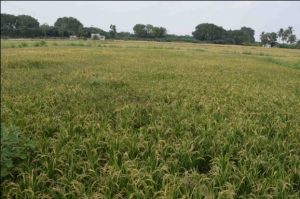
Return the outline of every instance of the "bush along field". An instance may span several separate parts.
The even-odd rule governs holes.
[[[1,50],[1,198],[8,198],[271,198],[300,198],[300,50],[271,48],[173,43],[105,41],[3,40]]]

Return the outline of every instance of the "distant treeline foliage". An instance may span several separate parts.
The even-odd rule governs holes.
[[[25,15],[13,16],[15,15],[5,14],[1,14],[1,37],[3,36],[16,37],[35,37],[39,36],[39,22],[34,18],[30,16]]]
[[[277,33],[273,32],[269,33],[262,32],[260,36],[261,42],[264,45],[269,44],[270,46],[274,46],[276,45],[281,47],[285,47],[289,45],[286,44],[293,44],[295,43],[297,39],[295,34],[294,33],[293,27],[290,26],[286,29],[281,28]],[[279,39],[281,40],[281,44],[280,45],[277,41],[277,39]],[[297,48],[299,48],[299,40],[296,45]]]
[[[202,41],[211,41],[215,43],[234,44],[251,43],[255,42],[254,33],[256,32],[251,28],[247,27],[243,27],[239,30],[231,30],[227,31],[222,27],[212,24],[207,23],[203,23],[196,26],[195,31],[192,33],[195,38]]]
[[[54,26],[52,26],[45,24],[40,25],[38,21],[34,18],[30,16],[24,15],[15,16],[8,14],[1,14],[1,37],[17,38],[22,37],[26,38],[43,37],[68,37],[71,35],[76,35],[80,37],[86,38],[91,36],[91,33],[99,33],[109,38],[113,35],[115,27],[114,25],[110,25],[113,29],[109,32],[103,30],[95,27],[84,27],[82,23],[78,19],[71,17],[66,17],[58,18],[54,24]]]
[[[136,24],[133,28],[133,29],[135,36],[142,38],[161,38],[166,36],[167,32],[166,28],[162,27],[156,27],[150,24],[145,25],[143,24]]]
[[[105,31],[96,27],[84,27],[82,23],[77,19],[72,17],[62,17],[57,19],[53,26],[46,24],[40,25],[37,19],[27,15],[22,15],[16,16],[9,14],[1,14],[1,38],[17,38],[54,37],[68,37],[71,35],[75,35],[81,38],[90,38],[92,33],[98,33],[108,38],[130,40],[140,40],[163,41],[169,42],[176,41],[199,43],[233,44],[259,45],[255,40],[254,36],[255,32],[251,27],[243,27],[238,30],[226,30],[222,27],[209,23],[204,23],[197,25],[192,33],[193,36],[185,35],[173,35],[167,34],[167,29],[164,27],[157,27],[150,24],[136,24],[133,28],[133,34],[129,32],[117,32],[117,28],[116,25],[110,25],[110,31]],[[267,33],[263,32],[260,36],[261,44],[286,48],[292,48],[299,47],[299,40],[298,43],[296,37],[293,33],[293,27],[289,26],[285,31],[282,27],[278,32]],[[278,37],[281,41],[281,43],[277,42]]]

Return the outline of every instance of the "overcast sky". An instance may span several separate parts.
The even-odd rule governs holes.
[[[285,28],[288,26],[293,26],[296,32],[297,38],[300,39],[300,2],[251,2],[247,1],[233,2],[197,2],[193,1],[189,2],[167,2],[148,1],[142,2],[133,1],[127,2],[98,2],[94,1],[86,2],[81,1],[67,2],[38,2],[22,1],[18,2],[8,1],[1,1],[1,13],[5,13],[17,15],[23,14],[30,15],[38,19],[41,24],[46,23],[52,26],[58,17],[71,16],[80,20],[84,26],[91,26],[98,27],[104,30],[109,30],[110,23],[117,25],[117,31],[124,31],[133,32],[132,29],[135,24],[140,23],[166,27],[169,34],[190,35],[197,24],[204,23],[213,23],[227,29],[238,29],[243,26],[252,27],[255,31],[255,38],[259,41],[259,34],[263,31],[269,32],[273,31],[277,32],[281,28]]]

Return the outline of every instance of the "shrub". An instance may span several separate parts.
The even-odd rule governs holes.
[[[243,51],[242,54],[251,55],[253,54],[249,51]]]
[[[26,159],[29,153],[28,152],[34,148],[35,148],[35,143],[27,137],[19,133],[19,131],[15,128],[4,128],[4,126],[2,123],[1,128],[1,178],[8,176],[12,171],[21,161]]]
[[[46,46],[47,45],[46,41],[40,41],[39,44],[40,42],[40,46]]]
[[[300,40],[299,40],[296,45],[296,47],[295,45],[296,49],[300,49]]]
[[[25,42],[23,42],[19,44],[20,49],[21,48],[24,47],[28,47],[28,44]]]
[[[48,44],[44,41],[41,41],[37,42],[33,45],[36,47],[48,46],[46,45]]]
[[[297,49],[300,49],[300,43],[298,42],[295,44],[277,44],[276,47],[281,48]]]
[[[226,39],[222,39],[214,40],[213,43],[216,44],[235,44],[235,40],[231,38],[224,38]]]

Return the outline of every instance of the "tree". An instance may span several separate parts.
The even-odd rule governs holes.
[[[285,31],[284,29],[283,36],[283,40],[286,41],[288,42],[286,43],[291,43],[289,44],[295,43],[296,39],[296,35],[293,34],[293,30],[294,31],[292,26],[289,26]]]
[[[132,35],[130,32],[118,32],[116,36],[116,37],[126,39],[130,38]]]
[[[246,37],[245,36],[245,40],[244,42],[252,43],[256,41],[255,40],[254,36],[255,32],[252,28],[248,27],[242,27],[240,30],[244,33]]]
[[[50,26],[50,28],[48,30],[47,36],[51,37],[55,37],[59,36],[59,32],[54,26]]]
[[[295,46],[297,49],[300,49],[300,40],[298,40]]]
[[[50,28],[51,27],[47,24],[42,24],[40,27],[41,35],[45,37],[47,36],[48,31]]]
[[[152,33],[150,37],[154,38],[158,38],[161,37],[160,34],[160,28],[158,27],[153,27],[152,29]]]
[[[110,28],[109,34],[111,38],[115,38],[117,33],[116,26],[117,25],[112,25],[111,23]]]
[[[289,33],[289,34],[293,34],[293,27],[291,26],[290,25],[287,29]]]
[[[262,32],[260,36],[261,43],[264,45],[266,45],[268,43],[268,39],[265,32]]]
[[[40,35],[39,28],[39,24],[38,20],[30,16],[26,15],[20,15],[16,17],[16,24],[17,36],[28,37],[35,37],[39,35]]]
[[[145,25],[143,24],[136,24],[133,29],[134,30],[134,34],[138,37],[147,38],[158,38],[165,37],[167,33],[167,32],[166,28],[162,27],[157,27],[150,24]]]
[[[155,37],[155,34],[154,31],[155,33],[154,26],[150,24],[147,24],[146,27],[147,37]]]
[[[275,45],[277,40],[277,34],[274,32],[268,33],[262,32],[260,36],[261,42],[264,45],[268,44],[272,46],[271,47]]]
[[[284,29],[282,28],[281,27],[277,34],[279,39],[282,41],[283,41]]]
[[[157,37],[162,38],[160,37],[165,37],[167,35],[167,31],[166,28],[162,27],[159,27]]]
[[[275,45],[277,41],[277,34],[275,32],[271,32],[269,36],[269,40],[271,47]]]
[[[287,41],[288,40],[289,32],[288,30],[284,30],[281,40],[283,41],[283,43]]]
[[[1,14],[1,37],[5,36],[10,37],[14,37],[16,34],[16,27],[17,29],[16,21],[17,17],[13,15],[7,14]]]
[[[143,24],[136,24],[133,28],[134,34],[138,37],[147,37],[147,30],[145,25]]]
[[[199,40],[206,41],[213,41],[213,43],[230,44],[234,44],[251,43],[255,42],[255,40],[254,36],[255,32],[252,28],[248,27],[243,27],[239,30],[231,30],[227,31],[221,27],[214,24],[206,23],[205,23],[197,25],[194,32],[192,32],[192,33],[194,37],[195,38]]]
[[[239,30],[231,30],[227,32],[227,34],[228,38],[226,39],[233,39],[235,45],[236,44],[241,44],[246,42],[250,42],[249,40],[249,36],[245,31]]]
[[[57,30],[59,31],[59,35],[61,36],[78,35],[82,29],[83,27],[82,23],[78,20],[76,18],[70,17],[64,17],[62,18],[58,18],[55,23],[54,25]]]
[[[54,26],[49,26],[48,24],[44,24],[40,26],[40,30],[41,36],[48,37],[55,37],[59,36],[58,31]]]
[[[222,27],[207,23],[202,23],[204,24],[199,24],[199,25],[195,27],[195,31],[193,32],[192,33],[195,38],[199,40],[206,41],[211,41],[225,38],[226,36],[226,29],[225,31]]]
[[[292,34],[288,37],[288,38],[287,42],[291,44],[295,43],[297,38],[296,39],[296,35]]]

